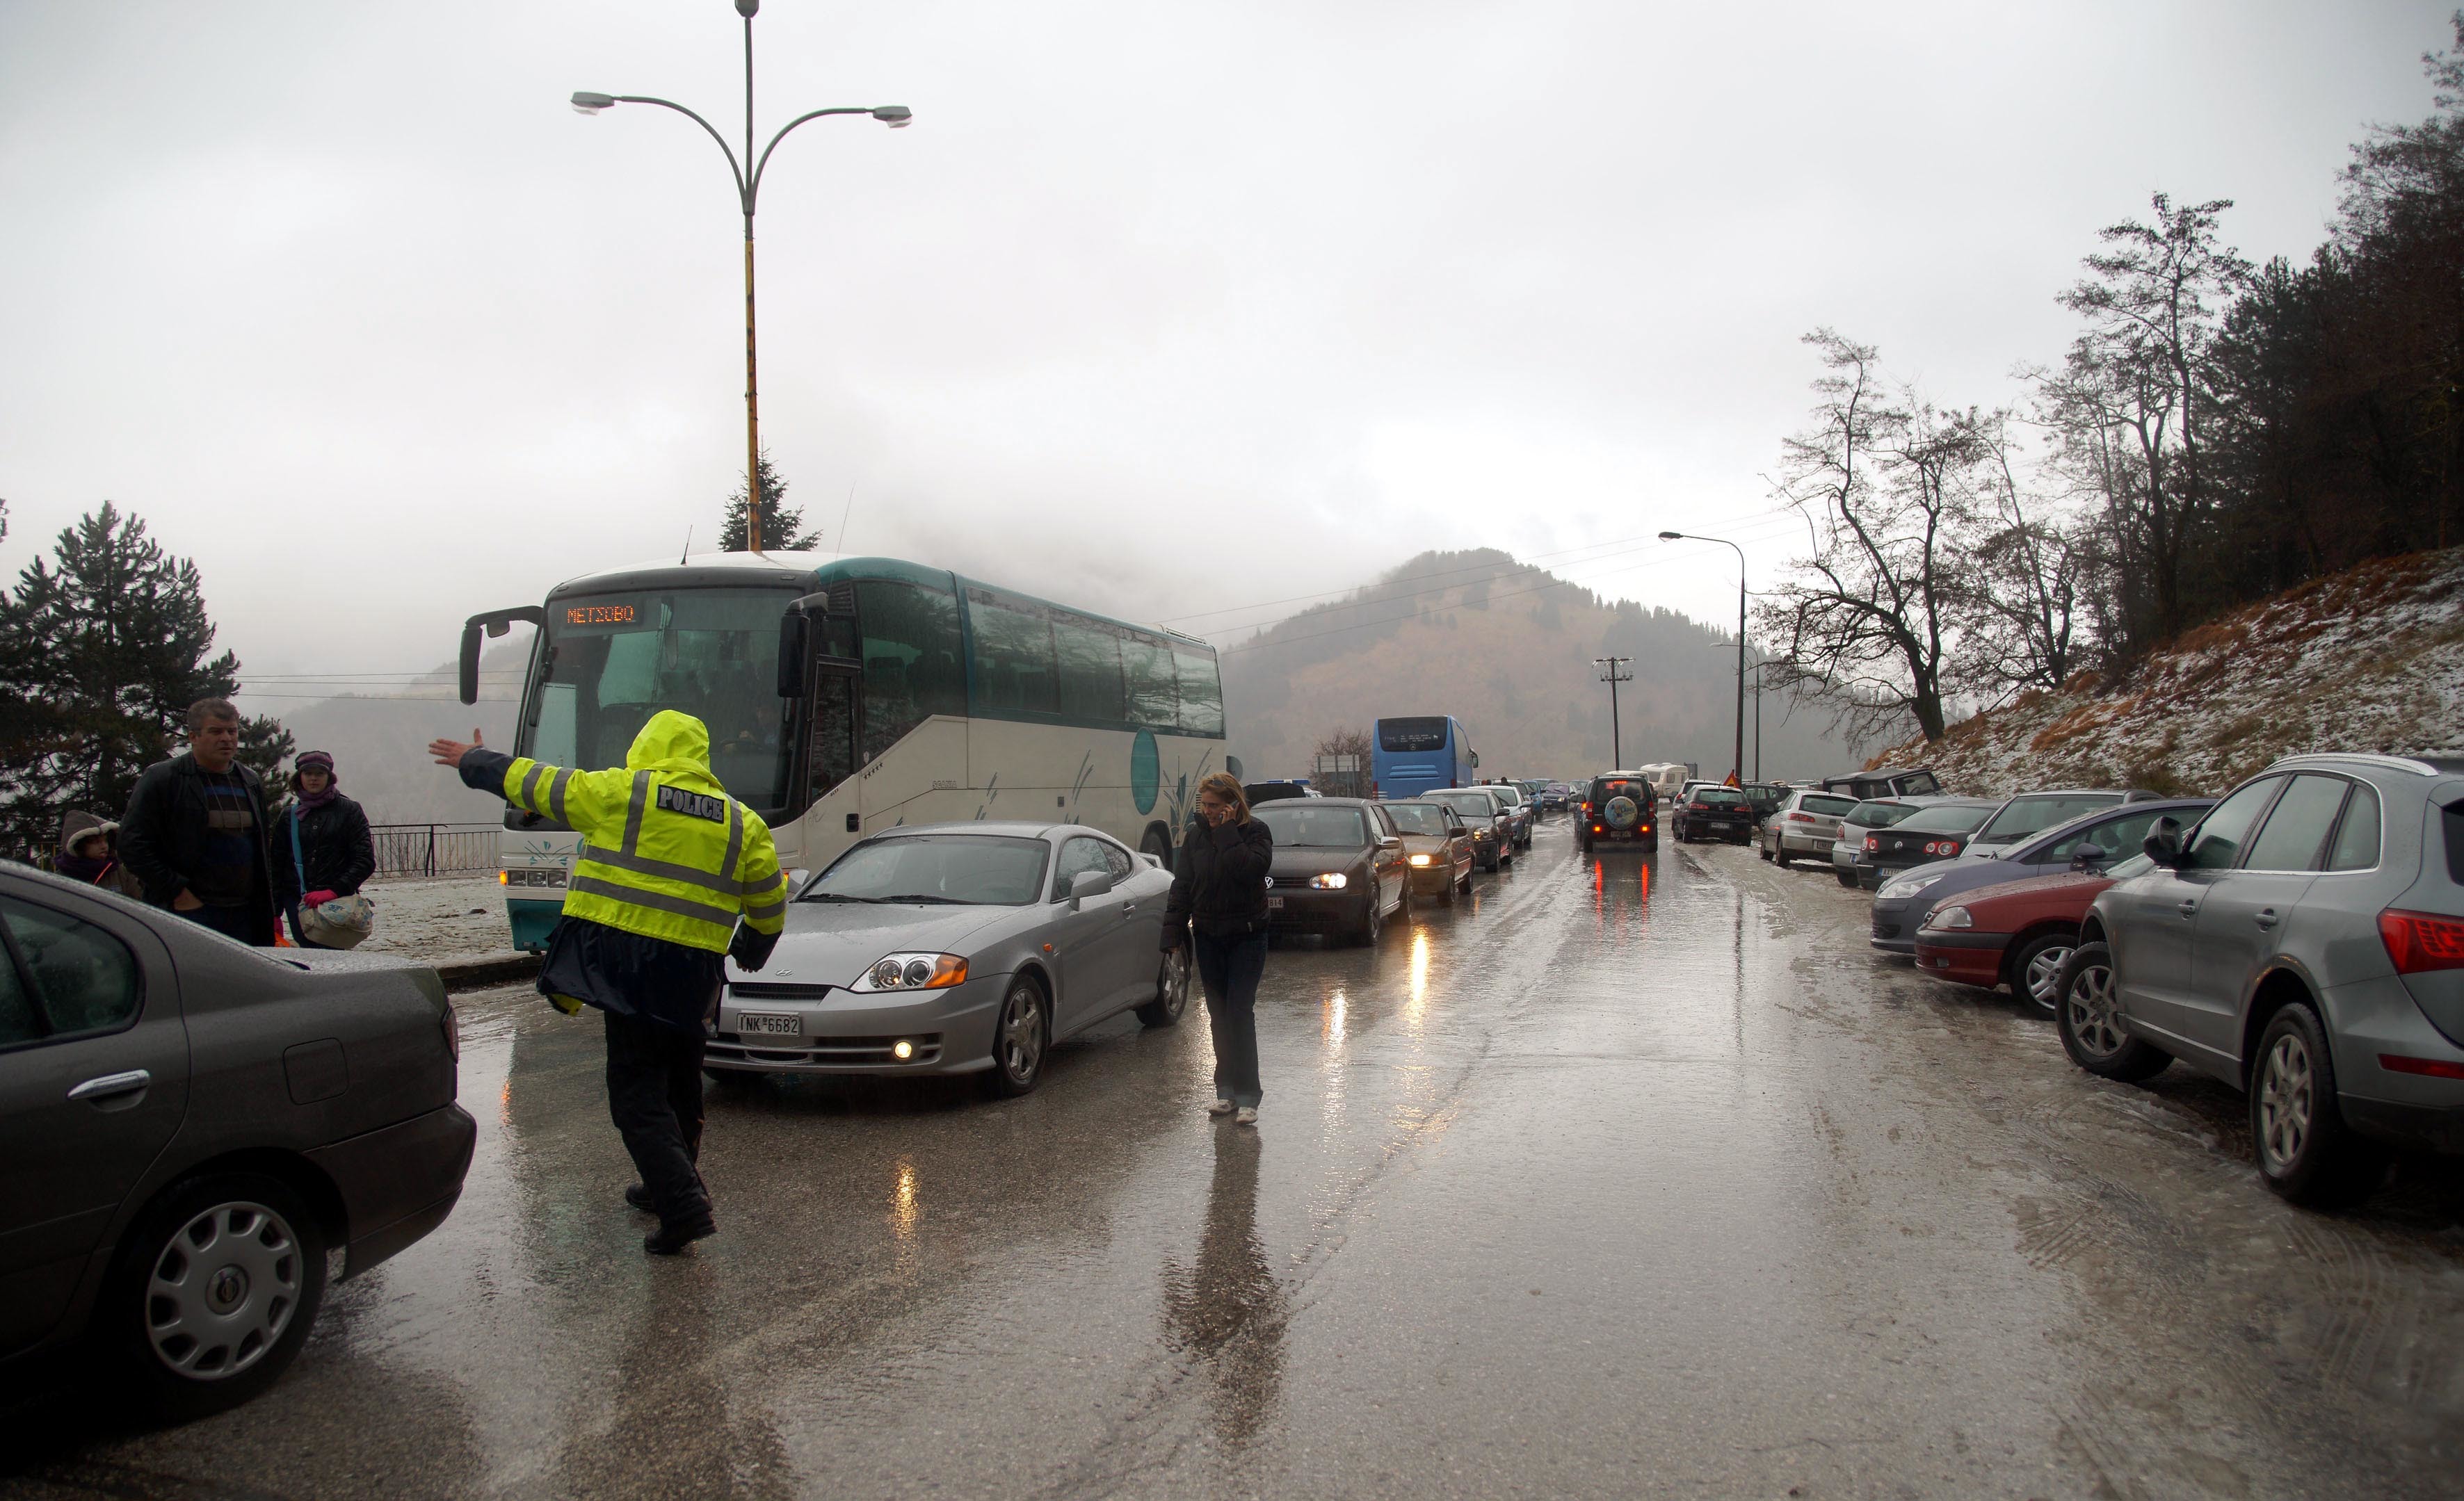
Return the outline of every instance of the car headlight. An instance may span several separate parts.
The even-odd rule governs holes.
[[[1972,929],[1974,925],[1971,913],[1963,905],[1950,905],[1937,910],[1927,917],[1925,926],[1935,929]]]
[[[1408,857],[1408,864],[1417,868],[1427,867],[1433,863],[1432,857],[1426,854],[1413,854]]]
[[[1322,873],[1310,878],[1310,886],[1319,889],[1340,890],[1348,886],[1348,877],[1342,873]]]
[[[889,954],[870,967],[852,988],[856,991],[873,992],[913,990],[946,988],[962,983],[969,973],[965,958],[948,953],[899,953]]]
[[[1909,897],[1923,892],[1938,882],[1943,878],[1939,873],[1912,878],[1904,878],[1891,881],[1878,892],[1879,896],[1901,897]]]

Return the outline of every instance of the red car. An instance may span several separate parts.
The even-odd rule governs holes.
[[[1944,901],[1926,915],[1915,937],[1915,967],[1924,973],[1990,990],[2008,984],[2014,994],[2052,1014],[2059,970],[2075,945],[2091,902],[2111,884],[2151,867],[2144,855],[2127,859],[2101,872],[2068,872],[1985,886]]]

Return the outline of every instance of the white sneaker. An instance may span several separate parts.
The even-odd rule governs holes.
[[[1236,1109],[1234,1101],[1227,1098],[1219,1098],[1210,1103],[1206,1108],[1208,1115],[1221,1116],[1232,1113]]]
[[[1235,1124],[1254,1125],[1258,1119],[1258,1109],[1254,1106],[1243,1106],[1238,1108],[1234,1116]]]

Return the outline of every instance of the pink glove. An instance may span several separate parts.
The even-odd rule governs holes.
[[[320,905],[336,899],[337,893],[329,889],[308,892],[302,899],[303,905],[312,907]]]

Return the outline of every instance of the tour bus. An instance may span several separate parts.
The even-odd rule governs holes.
[[[481,643],[521,621],[538,626],[519,704],[514,753],[580,769],[622,766],[636,732],[660,708],[693,713],[709,727],[715,776],[772,827],[782,867],[818,870],[866,834],[893,826],[951,820],[1045,819],[1090,824],[1170,865],[1175,833],[1186,822],[1201,776],[1240,766],[1228,756],[1217,653],[1197,638],[1112,620],[935,569],[889,557],[780,552],[707,554],[579,576],[553,587],[543,603],[473,616],[460,642],[460,697],[474,703]],[[558,917],[578,837],[551,818],[506,810],[500,866],[516,946],[541,950]]]
[[[1386,798],[1407,798],[1435,789],[1467,785],[1480,763],[1459,722],[1449,715],[1377,719],[1373,726],[1372,772],[1377,794]]]

